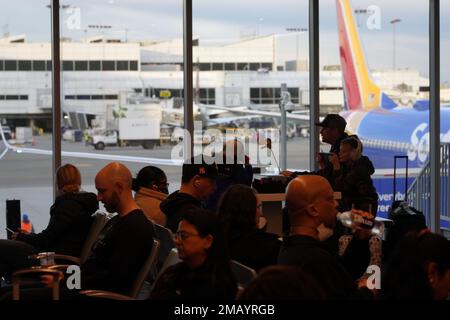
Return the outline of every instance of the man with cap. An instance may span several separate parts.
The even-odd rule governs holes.
[[[349,134],[345,133],[346,121],[344,118],[337,114],[328,114],[323,120],[323,121],[315,124],[321,128],[320,132],[323,142],[331,145],[329,153],[333,153],[338,155],[340,151],[340,145],[341,141],[347,138]],[[324,176],[326,179],[328,175],[332,173],[332,166],[328,159],[324,158],[324,155],[318,154],[317,159],[319,163],[320,170],[315,173]],[[282,174],[286,176],[290,176],[295,177],[299,173],[287,171],[283,171]]]
[[[215,190],[216,186],[216,179],[218,174],[217,165],[214,163],[212,158],[200,155],[201,156],[194,157],[185,161],[182,168],[182,178],[180,190],[169,195],[160,205],[160,209],[166,216],[166,227],[176,233],[178,226],[184,212],[192,206],[199,207],[203,206],[201,202],[207,200]]]

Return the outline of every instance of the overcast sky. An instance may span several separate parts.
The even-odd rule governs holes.
[[[199,36],[201,43],[210,45],[228,41],[238,41],[241,36],[275,34],[285,35],[280,37],[281,57],[288,59],[295,57],[297,38],[299,49],[299,56],[305,56],[307,52],[307,34],[298,35],[288,34],[285,29],[294,27],[301,28],[308,28],[308,0],[229,0],[225,1],[213,0],[193,0],[194,26],[194,35]],[[71,15],[66,12],[62,12],[62,35],[76,39],[95,35],[100,31],[88,28],[89,25],[108,25],[112,27],[104,31],[106,36],[132,40],[161,40],[182,37],[182,0],[74,0],[61,3],[80,7],[80,29],[67,29],[67,18]],[[396,24],[397,35],[396,54],[397,67],[419,69],[422,75],[428,76],[428,0],[351,0],[354,9],[367,9],[371,4],[380,8],[381,17],[379,30],[369,30],[366,25],[369,15],[358,15],[363,46],[370,69],[384,69],[393,67],[393,28],[389,21],[397,17],[402,21]],[[0,25],[2,33],[8,32],[13,35],[26,34],[29,41],[50,41],[50,11],[46,6],[50,0],[17,0],[13,1],[2,1],[2,9],[0,13]],[[337,45],[336,9],[335,0],[320,0],[320,32],[321,64],[339,64]],[[442,80],[450,81],[450,0],[441,0]]]

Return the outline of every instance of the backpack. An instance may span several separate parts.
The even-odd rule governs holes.
[[[423,229],[427,228],[425,216],[422,212],[408,205],[408,203],[404,201],[394,201],[388,213],[388,218],[393,221],[393,225],[386,231],[385,245],[383,248],[385,260],[389,258],[390,254],[400,239],[409,232],[418,232]]]

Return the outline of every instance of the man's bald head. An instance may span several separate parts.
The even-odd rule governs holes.
[[[117,162],[113,162],[101,169],[96,176],[95,181],[96,188],[98,192],[97,199],[103,203],[108,212],[128,213],[129,210],[133,205],[131,187],[132,189],[132,175],[128,168],[122,164]]]
[[[319,226],[322,222],[327,226],[333,226],[336,218],[337,210],[336,212],[337,203],[334,199],[333,191],[328,181],[323,177],[315,175],[304,175],[296,178],[289,183],[286,193],[286,199],[289,211],[291,217],[291,221],[294,225],[300,221],[300,218],[303,222],[305,219],[314,220]]]
[[[121,182],[125,188],[129,188],[131,191],[132,181],[132,175],[128,168],[122,164],[118,162],[112,162],[107,165],[99,171],[96,177],[96,180],[99,179],[102,181],[111,183],[113,184],[117,182]]]

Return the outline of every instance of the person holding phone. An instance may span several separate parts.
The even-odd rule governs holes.
[[[50,219],[47,227],[41,233],[24,233],[21,229],[17,230],[7,230],[12,233],[11,240],[0,240],[0,277],[7,277],[16,270],[29,267],[32,261],[27,256],[33,255],[39,252],[55,252],[75,256],[79,256],[80,252],[91,226],[93,220],[92,216],[98,209],[98,202],[95,194],[81,191],[81,175],[77,167],[71,164],[62,165],[56,172],[57,188],[57,196],[54,203],[50,209]]]
[[[311,172],[311,174],[317,174],[322,176],[329,180],[333,170],[331,165],[329,159],[332,154],[339,154],[341,141],[349,137],[345,130],[347,123],[344,118],[337,114],[328,114],[321,123],[316,123],[317,126],[321,127],[320,132],[321,137],[323,142],[331,145],[330,149],[328,153],[324,153],[322,152],[317,154],[316,159],[319,165],[319,170],[315,172]],[[299,172],[282,171],[282,175],[293,178],[301,173]]]

